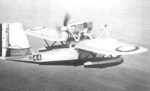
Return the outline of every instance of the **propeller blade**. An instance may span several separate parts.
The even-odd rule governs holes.
[[[69,13],[66,13],[65,18],[64,16],[63,26],[57,24],[56,23],[55,28],[60,35],[61,33],[65,31],[62,30],[67,30],[66,27],[71,17],[70,17]]]
[[[92,31],[93,26],[93,22],[89,22],[88,25],[88,31]]]
[[[62,26],[57,24],[55,25],[56,31],[57,29],[60,33]]]
[[[70,13],[66,13],[63,24],[64,26],[68,26],[67,25],[71,17],[69,14]]]

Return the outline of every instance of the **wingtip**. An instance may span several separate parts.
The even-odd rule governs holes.
[[[143,52],[145,52],[150,51],[146,48],[141,47],[142,51]]]

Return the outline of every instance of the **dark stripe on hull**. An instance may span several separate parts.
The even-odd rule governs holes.
[[[2,24],[0,24],[0,56],[2,56]]]

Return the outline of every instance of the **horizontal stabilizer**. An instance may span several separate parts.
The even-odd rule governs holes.
[[[118,40],[112,39],[99,39],[101,40],[96,39],[92,39],[90,40],[86,40],[82,41],[75,45],[77,46],[74,46],[78,49],[80,49],[93,52],[96,53],[102,54],[113,55],[126,55],[135,54],[139,53],[146,52],[148,49],[141,47],[133,45],[123,43],[116,41]]]
[[[11,49],[24,49],[19,46],[10,46],[8,47],[4,47],[2,48]]]

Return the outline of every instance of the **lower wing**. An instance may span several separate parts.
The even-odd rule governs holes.
[[[124,43],[118,42],[117,40],[113,39],[99,39],[101,40],[96,39],[93,39],[89,40],[84,40],[76,44],[75,48],[84,50],[92,52],[101,54],[114,55],[127,55],[140,53],[148,51],[148,49],[138,46]]]

